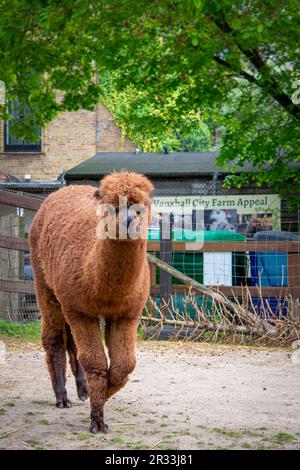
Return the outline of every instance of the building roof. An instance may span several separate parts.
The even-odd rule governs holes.
[[[36,192],[38,193],[51,192],[62,187],[65,183],[63,179],[61,180],[46,180],[16,181],[6,181],[0,180],[0,189],[5,189],[17,191]]]
[[[91,179],[99,179],[110,172],[124,170],[140,172],[150,177],[185,177],[211,175],[217,172],[223,174],[231,172],[216,166],[216,160],[218,152],[199,153],[195,152],[163,153],[145,153],[105,152],[101,152],[71,169],[66,172],[65,176],[66,180]]]
[[[98,180],[107,174],[116,171],[128,170],[144,174],[149,177],[158,177],[162,178],[179,177],[197,177],[213,175],[217,173],[221,175],[226,175],[232,173],[231,169],[235,163],[234,161],[227,164],[225,169],[216,165],[216,161],[219,154],[217,151],[204,153],[195,152],[159,153],[144,153],[108,152],[100,152],[71,169],[66,172],[64,176],[67,181],[71,181],[85,179]],[[239,173],[247,171],[257,171],[257,169],[246,163],[243,167],[238,167],[234,170]],[[300,163],[295,163],[290,166],[300,171]]]

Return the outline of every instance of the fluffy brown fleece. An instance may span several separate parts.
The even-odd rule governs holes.
[[[104,402],[125,384],[136,363],[135,352],[136,333],[138,318],[149,294],[149,269],[146,256],[147,241],[143,239],[132,240],[110,239],[99,239],[96,235],[96,227],[98,223],[97,208],[100,204],[109,203],[117,208],[120,196],[127,197],[129,204],[138,203],[150,208],[150,196],[153,186],[145,176],[136,173],[120,172],[106,176],[101,182],[99,190],[89,186],[70,186],[59,190],[48,197],[37,213],[32,224],[29,237],[36,292],[42,318],[42,341],[46,354],[46,359],[56,397],[57,406],[61,408],[70,406],[65,386],[66,380],[66,349],[69,353],[71,366],[76,379],[77,390],[79,398],[85,400],[90,394],[91,410],[91,432],[106,431],[103,415]],[[105,318],[105,340],[109,354],[109,367],[100,336],[99,318]]]

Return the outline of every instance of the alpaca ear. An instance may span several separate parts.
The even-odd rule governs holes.
[[[154,187],[153,185],[148,178],[144,177],[146,176],[139,175],[136,182],[136,187],[141,190],[150,194],[151,194],[154,189]]]

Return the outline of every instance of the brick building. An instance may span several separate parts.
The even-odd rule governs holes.
[[[99,104],[94,111],[81,110],[73,112],[63,112],[46,127],[41,132],[41,139],[40,143],[32,145],[30,143],[18,140],[9,135],[9,125],[0,120],[0,172],[2,176],[8,173],[22,180],[26,175],[30,175],[31,180],[54,180],[63,172],[89,158],[97,152],[104,152],[113,151],[120,152],[131,151],[136,147],[129,139],[122,135],[121,131],[116,125],[111,114],[103,105]],[[0,101],[4,103],[4,90],[3,87],[0,91]]]

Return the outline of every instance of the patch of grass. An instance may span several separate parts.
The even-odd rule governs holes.
[[[123,445],[124,443],[124,439],[121,437],[117,436],[113,438],[112,441],[112,442],[116,444]]]
[[[29,439],[24,441],[25,442],[31,446],[35,448],[41,449],[42,447],[41,443],[38,439],[34,438]]]
[[[114,432],[118,433],[122,433],[126,432],[126,429],[122,428],[124,427],[120,427],[114,430]]]
[[[149,449],[150,447],[149,445],[142,441],[137,441],[139,442],[129,442],[125,443],[123,447],[125,448],[138,450]]]
[[[155,424],[156,422],[157,421],[153,419],[150,419],[146,420],[146,423],[149,424]]]
[[[9,407],[14,407],[15,405],[16,404],[12,402],[8,402],[4,404],[4,406]]]
[[[191,435],[191,432],[190,431],[182,430],[184,431],[180,431],[174,432],[178,435],[184,436],[187,435]]]
[[[91,433],[90,434],[80,433],[76,433],[76,439],[83,441],[88,440],[94,437],[95,437],[95,435]],[[74,432],[73,434],[75,434]]]
[[[32,400],[31,403],[34,404],[44,406],[48,406],[54,404],[51,401],[47,400]]]
[[[168,424],[164,423],[163,423],[159,426],[162,428],[168,427]]]
[[[34,412],[30,411],[29,411],[24,414],[27,416],[33,416],[36,414]]]
[[[213,428],[213,431],[219,434],[220,434],[224,435],[228,437],[233,437],[237,438],[238,437],[242,437],[243,433],[241,432],[231,431],[227,431],[223,429],[219,428]]]
[[[125,410],[125,408],[121,406],[119,406],[114,409],[119,412],[124,412]]]
[[[253,448],[252,447],[251,444],[250,444],[246,442],[247,443],[243,443],[242,446],[242,448],[249,449]]]
[[[6,409],[2,408],[0,408],[0,416],[2,416],[8,411]]]
[[[29,340],[37,343],[40,339],[41,331],[41,325],[39,321],[27,323],[14,322],[10,323],[0,319],[0,333],[7,336],[11,336],[16,337],[20,339]]]
[[[50,424],[48,420],[46,419],[41,419],[43,420],[39,420],[38,423],[38,424],[43,425],[49,425]]]
[[[131,414],[135,417],[140,415],[139,414],[138,412],[137,412],[135,412]]]
[[[295,439],[294,435],[284,432],[280,432],[274,436],[274,439],[280,444],[281,444],[292,441]]]
[[[164,414],[164,416],[163,414],[161,418],[164,419],[168,418],[168,415]]]
[[[198,428],[201,429],[207,429],[207,426],[200,424],[195,426]]]
[[[171,444],[171,445],[175,444],[174,440],[166,438],[163,438],[162,443],[163,444]]]

